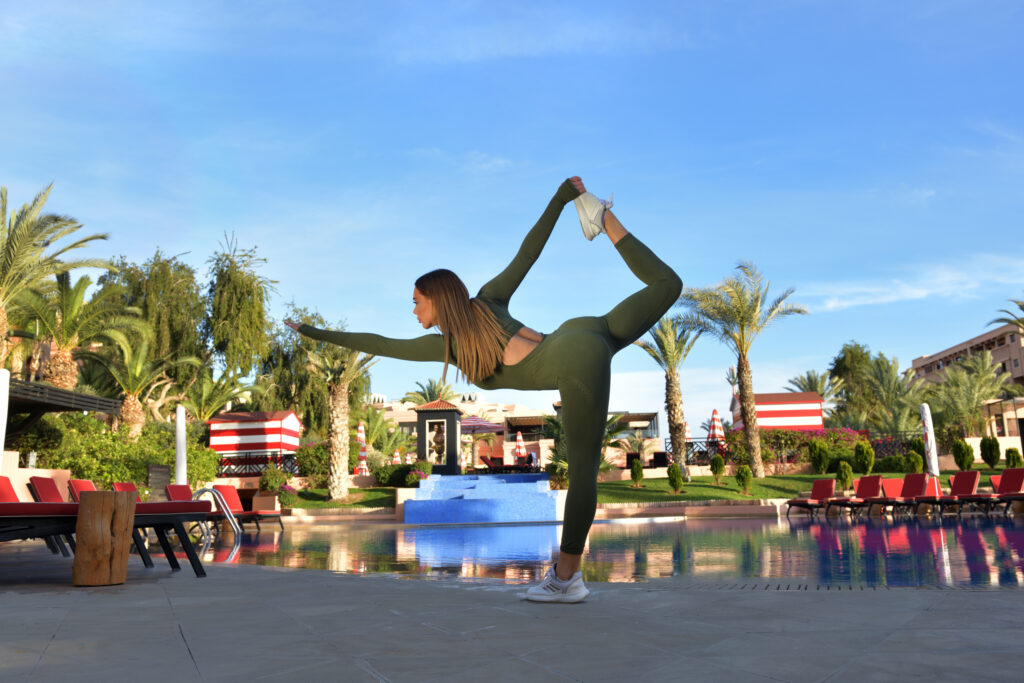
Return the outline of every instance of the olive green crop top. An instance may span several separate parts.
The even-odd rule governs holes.
[[[564,206],[580,194],[567,179],[562,184],[539,219],[527,235],[515,257],[501,273],[481,287],[476,297],[488,306],[509,339],[525,326],[509,314],[508,305],[510,299],[536,261],[544,247]],[[430,334],[410,339],[394,339],[375,334],[325,330],[303,324],[297,329],[300,333],[309,337],[366,353],[405,360],[443,362],[445,357],[443,336],[439,334]],[[457,356],[454,344],[450,354],[450,361],[456,364]]]

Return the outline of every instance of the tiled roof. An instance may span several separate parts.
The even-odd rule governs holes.
[[[439,399],[434,401],[414,407],[413,409],[418,412],[430,410],[434,411],[439,410],[453,410],[462,414],[462,411],[452,403]]]

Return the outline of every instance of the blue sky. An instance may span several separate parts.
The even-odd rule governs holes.
[[[351,328],[402,337],[420,333],[411,312],[412,281],[425,270],[450,266],[474,291],[505,264],[562,179],[576,173],[599,195],[615,192],[616,214],[692,286],[713,286],[743,258],[756,262],[779,292],[790,286],[812,315],[782,321],[756,341],[751,358],[757,392],[779,391],[791,376],[824,367],[850,338],[900,359],[902,365],[984,331],[1008,298],[1024,294],[1024,252],[1019,243],[1024,204],[1024,103],[1020,88],[1024,10],[1017,2],[820,2],[816,1],[579,3],[419,2],[84,3],[5,3],[0,14],[0,180],[17,206],[52,181],[51,210],[68,213],[111,239],[91,252],[143,261],[159,247],[201,269],[227,232],[268,259],[263,274],[277,281],[275,316],[291,299]],[[537,265],[513,300],[512,313],[537,330],[550,331],[566,318],[605,312],[639,286],[605,240],[584,241],[573,211],[567,210]],[[734,361],[719,343],[701,339],[682,368],[685,406],[692,424],[729,405],[725,371]],[[612,409],[655,410],[662,405],[663,376],[640,349],[626,349],[615,358]],[[374,368],[374,390],[395,397],[438,373],[441,367],[382,360]],[[549,408],[552,393],[489,392],[492,399]]]

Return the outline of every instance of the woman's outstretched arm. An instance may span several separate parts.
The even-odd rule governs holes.
[[[394,339],[375,334],[326,330],[286,320],[285,324],[308,337],[358,351],[375,355],[413,361],[431,361],[444,362],[445,358],[443,337],[438,334],[425,335],[414,339]]]
[[[483,286],[478,293],[479,297],[486,298],[506,305],[542,251],[564,206],[585,191],[581,180],[576,176],[563,182],[539,219],[527,235],[512,262],[497,276]]]

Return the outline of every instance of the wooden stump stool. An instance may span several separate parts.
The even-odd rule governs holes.
[[[76,525],[76,549],[72,570],[73,586],[96,586],[121,584],[125,582],[133,527],[136,498],[136,492],[86,491],[81,494]]]

